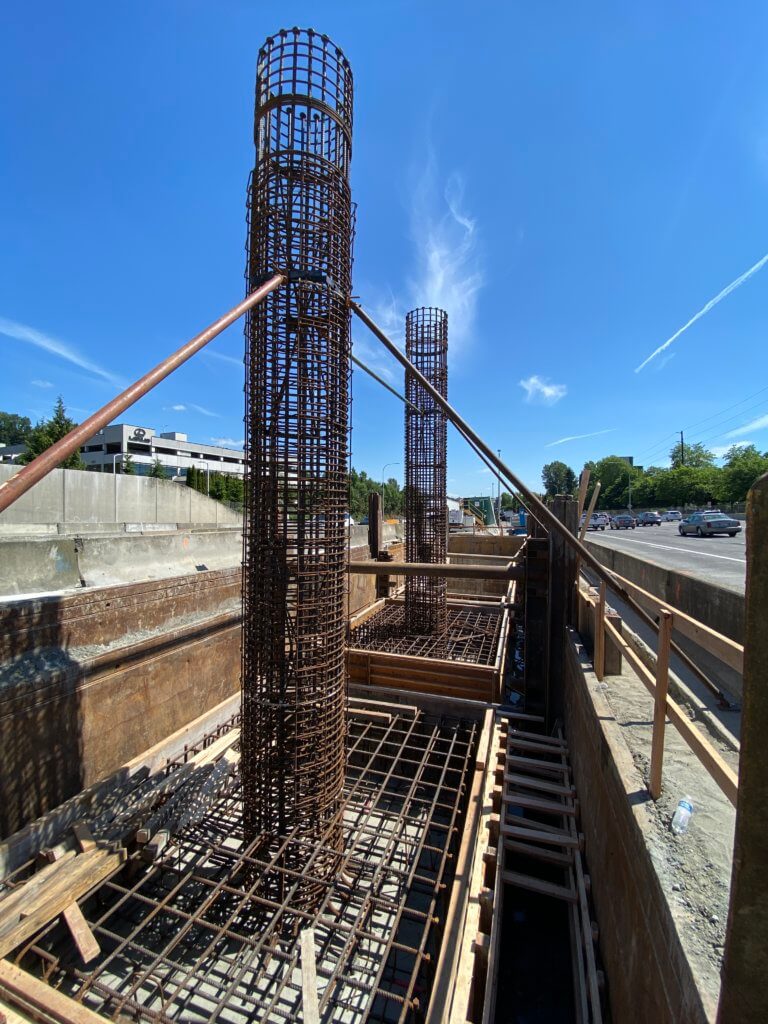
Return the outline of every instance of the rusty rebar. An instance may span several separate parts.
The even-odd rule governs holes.
[[[295,828],[306,842],[317,842],[336,816],[344,779],[345,683],[344,663],[348,400],[350,367],[350,317],[345,298],[350,292],[353,219],[349,181],[352,117],[352,72],[343,52],[326,37],[309,30],[292,29],[268,38],[258,55],[255,120],[256,164],[249,184],[247,288],[251,288],[274,266],[286,273],[288,284],[247,320],[245,486],[242,682],[244,824],[247,838],[263,837],[259,855],[268,857]],[[307,883],[296,892],[296,906],[311,906],[318,893],[316,884]],[[301,870],[301,846],[288,847],[282,867]],[[333,873],[334,858],[329,853],[314,865],[315,874]],[[329,847],[341,849],[340,825]]]
[[[410,405],[405,408],[405,484],[406,562],[441,564],[447,561],[447,512],[446,489],[447,449],[447,420],[444,412],[411,372],[405,371],[406,398],[421,411],[416,413]],[[442,396],[447,398],[447,375],[448,318],[446,311],[424,306],[406,314],[406,356]],[[446,627],[447,586],[445,577],[413,576],[405,580],[405,625],[407,634],[432,635],[443,633]]]

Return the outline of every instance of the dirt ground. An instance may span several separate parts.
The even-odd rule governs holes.
[[[736,810],[713,781],[674,727],[668,722],[666,731],[662,795],[656,803],[650,800],[644,806],[650,825],[648,832],[651,856],[668,900],[685,950],[706,1003],[716,1008],[720,989],[720,974],[728,909]],[[649,775],[653,708],[651,696],[636,677],[631,675],[610,677],[599,685],[613,712],[645,785]],[[686,832],[678,836],[671,831],[670,823],[678,801],[685,796],[691,797],[694,812]],[[738,755],[703,731],[707,738],[732,767],[737,767]]]

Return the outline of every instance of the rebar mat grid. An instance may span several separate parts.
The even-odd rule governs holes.
[[[312,875],[313,864],[328,855],[328,846],[306,842],[297,829],[280,844],[295,847],[306,867],[301,872],[285,867],[293,858],[258,859],[243,833],[239,776],[200,825],[175,838],[175,846],[161,863],[108,881],[81,906],[103,952],[87,971],[60,926],[52,925],[23,958],[22,966],[35,962],[49,982],[112,1021],[213,1022],[297,1021],[303,1018],[298,932],[309,925],[314,928],[320,1020],[326,1022],[404,1022],[416,1020],[427,1004],[440,938],[432,925],[443,918],[450,884],[450,869],[465,808],[465,781],[475,746],[477,725],[456,720],[429,719],[419,713],[353,721],[350,732],[347,771],[342,805],[344,844],[340,869],[332,879]],[[322,888],[318,909],[311,912],[290,904],[290,894],[308,883]],[[283,903],[273,899],[275,871],[280,874],[278,890],[289,892]]]
[[[494,665],[499,646],[503,617],[496,608],[463,608],[448,606],[446,631],[438,635],[416,635],[407,632],[405,611],[403,604],[392,604],[384,607],[351,631],[348,646],[355,649],[416,657],[441,659],[490,666]]]

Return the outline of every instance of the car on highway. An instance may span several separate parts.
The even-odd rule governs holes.
[[[658,512],[654,511],[647,511],[639,514],[637,521],[637,525],[642,527],[655,525],[656,526],[661,526],[662,519]]]
[[[692,515],[680,523],[678,528],[681,536],[693,534],[701,537],[725,533],[732,537],[741,531],[742,527],[739,521],[731,518],[720,512],[711,512],[703,513],[699,512]]]
[[[663,513],[661,517],[664,522],[678,522],[682,521],[683,517],[681,512],[676,510],[670,510]]]
[[[609,524],[609,518],[607,514],[603,513],[592,513],[587,530],[604,530]],[[586,513],[583,513],[580,522],[580,526],[583,527],[586,517]]]
[[[618,513],[611,518],[610,525],[610,529],[635,529],[636,523],[634,517],[628,513]]]

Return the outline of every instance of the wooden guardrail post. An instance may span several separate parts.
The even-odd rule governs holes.
[[[595,606],[594,642],[594,651],[593,660],[595,674],[599,682],[603,680],[605,673],[605,622],[606,600],[606,584],[602,581],[599,586],[598,599]]]
[[[549,640],[549,673],[546,718],[549,725],[563,716],[566,636],[566,627],[574,624],[574,608],[575,586],[577,576],[576,553],[560,534],[553,531],[550,535]],[[556,495],[553,500],[552,512],[566,527],[574,536],[578,530],[577,501],[569,495]]]
[[[748,495],[746,548],[747,554],[742,729],[732,884],[723,968],[718,1024],[762,1024],[768,1017],[765,971],[768,954],[768,830],[766,823],[768,808],[768,760],[765,750],[768,733],[768,687],[765,682],[768,658],[768,477],[766,473],[755,483]]]
[[[659,638],[656,671],[656,681],[654,697],[654,716],[652,738],[649,789],[652,799],[657,800],[662,791],[662,774],[669,675],[669,660],[673,618],[668,609],[660,609]]]

